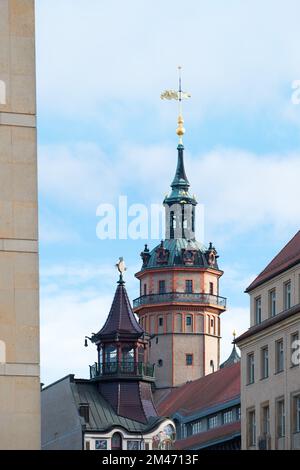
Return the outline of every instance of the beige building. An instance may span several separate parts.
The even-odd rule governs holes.
[[[300,231],[295,236],[252,283],[247,290],[250,295],[251,325],[250,329],[236,340],[242,354],[241,364],[242,378],[242,390],[241,395],[242,411],[242,449],[300,449],[300,344],[299,340],[300,328]]]
[[[39,301],[38,256],[37,191],[36,119],[35,78],[35,47],[34,0],[0,0],[0,424],[0,449],[40,449],[40,391],[39,368]]]

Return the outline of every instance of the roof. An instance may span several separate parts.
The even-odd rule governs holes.
[[[190,449],[202,447],[210,445],[216,444],[221,441],[228,440],[240,436],[241,432],[241,425],[240,420],[232,423],[209,430],[205,432],[200,433],[181,440],[177,440],[175,444],[175,449],[181,450],[186,449]]]
[[[139,432],[143,433],[157,426],[157,424],[164,419],[156,417],[149,418],[146,423],[123,417],[117,414],[109,403],[99,392],[96,384],[90,381],[82,379],[76,379],[70,382],[77,409],[81,404],[88,404],[90,412],[89,411],[90,422],[85,424],[88,431],[107,431],[116,426],[120,427],[130,432],[134,433]]]
[[[171,186],[172,189],[171,194],[166,197],[164,201],[164,204],[172,205],[178,203],[188,203],[194,205],[198,204],[195,197],[190,195],[188,191],[189,191],[190,184],[186,175],[184,164],[184,146],[180,144],[177,149],[178,151],[178,160],[176,172],[174,179]]]
[[[300,304],[297,304],[289,309],[282,312],[273,317],[267,319],[262,322],[261,323],[250,328],[244,333],[234,341],[238,344],[242,341],[249,338],[254,335],[270,327],[295,315],[300,312]]]
[[[143,266],[143,270],[148,269],[167,267],[176,267],[183,266],[188,269],[197,267],[218,269],[217,257],[215,258],[215,262],[212,267],[209,263],[209,259],[208,255],[210,250],[200,243],[195,240],[189,240],[182,238],[177,238],[175,239],[166,239],[163,243],[158,245],[149,253],[149,257],[147,260],[147,264]],[[186,265],[183,258],[183,250],[190,250],[196,252],[194,263],[190,266]],[[169,252],[167,260],[165,263],[161,264],[158,259],[157,252],[162,247]]]
[[[177,388],[172,389],[157,405],[158,412],[160,416],[171,416],[177,413],[187,416],[221,403],[229,401],[240,396],[241,385],[240,382],[240,362],[233,365],[222,369],[216,372],[189,383],[183,385]]]
[[[230,366],[236,363],[239,363],[241,359],[241,358],[237,351],[235,344],[234,343],[233,349],[228,359],[220,365],[220,369],[222,369]]]
[[[300,230],[297,233],[268,265],[258,276],[250,285],[246,290],[247,293],[251,291],[265,282],[271,279],[285,271],[300,262]]]
[[[131,307],[124,281],[119,281],[109,315],[102,329],[92,338],[94,342],[104,337],[113,337],[117,336],[121,338],[123,334],[125,336],[130,336],[139,337],[143,335],[144,331],[136,319]]]

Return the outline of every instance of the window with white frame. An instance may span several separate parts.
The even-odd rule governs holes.
[[[249,447],[252,447],[256,445],[256,421],[255,412],[254,410],[250,410],[252,411],[248,412],[248,443]]]
[[[204,431],[205,430],[204,421],[203,419],[200,420],[193,423],[192,424],[192,433],[193,435],[198,434]]]
[[[276,373],[282,372],[284,369],[284,346],[283,339],[279,339],[281,340],[276,341],[275,345],[276,349]]]
[[[218,415],[215,415],[211,417],[208,420],[208,425],[209,429],[212,429],[218,426]]]
[[[295,431],[296,433],[300,433],[300,395],[299,395],[295,397],[294,396],[295,410]]]
[[[264,379],[268,377],[269,375],[269,355],[268,348],[267,346],[261,349],[261,378]]]
[[[228,424],[234,421],[234,417],[233,410],[230,410],[223,413],[223,422],[224,424]]]
[[[284,309],[286,310],[291,308],[291,281],[289,281],[284,284]]]
[[[291,367],[293,367],[299,365],[299,360],[300,356],[299,351],[300,344],[299,339],[299,334],[300,333],[296,332],[292,334],[290,338],[290,355]]]
[[[283,399],[282,400],[278,400],[277,405],[277,432],[278,438],[281,438],[285,436],[285,403]]]
[[[247,366],[248,384],[250,384],[254,383],[254,374],[255,370],[254,359],[254,353],[250,353],[247,357]]]
[[[255,299],[255,324],[260,324],[262,320],[262,308],[261,297],[259,297]]]
[[[270,412],[269,405],[266,405],[262,407],[262,430],[264,435],[266,435],[270,433]]]
[[[269,292],[269,313],[271,317],[274,317],[276,314],[276,290],[274,289]]]

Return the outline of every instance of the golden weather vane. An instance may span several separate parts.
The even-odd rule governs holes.
[[[184,125],[184,121],[182,113],[182,101],[191,97],[191,96],[188,92],[184,92],[182,89],[182,67],[180,66],[178,67],[179,77],[179,89],[178,91],[172,90],[165,90],[161,95],[161,99],[164,100],[174,100],[178,101],[179,105],[178,127],[176,131],[177,134],[179,138],[179,144],[183,145],[183,137],[185,133]]]

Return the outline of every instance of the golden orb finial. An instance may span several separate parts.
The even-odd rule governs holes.
[[[178,65],[179,77],[179,91],[169,90],[164,91],[161,95],[161,99],[166,100],[164,99],[171,100],[173,99],[179,102],[179,107],[178,126],[176,130],[176,134],[178,135],[179,139],[179,144],[183,145],[183,135],[184,137],[186,131],[184,127],[184,121],[182,113],[182,101],[191,97],[192,96],[188,93],[183,91],[182,88],[182,80],[181,73],[182,67]]]

